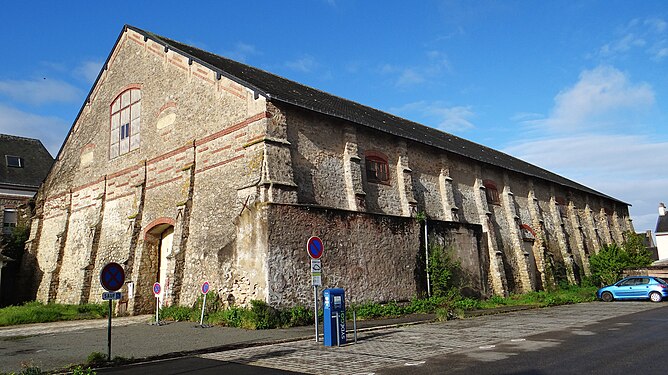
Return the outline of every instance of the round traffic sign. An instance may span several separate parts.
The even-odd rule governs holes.
[[[210,288],[209,282],[207,281],[202,284],[201,289],[202,294],[207,294]]]
[[[161,286],[159,282],[155,282],[153,285],[153,292],[156,296],[160,294],[161,290]]]
[[[100,273],[100,282],[102,287],[106,290],[110,292],[114,292],[118,290],[123,286],[125,279],[125,275],[123,267],[119,264],[114,262],[110,262],[103,267]]]
[[[309,256],[313,259],[318,259],[323,255],[324,247],[322,240],[318,237],[316,236],[312,236],[314,237],[310,237],[307,243],[307,249]]]

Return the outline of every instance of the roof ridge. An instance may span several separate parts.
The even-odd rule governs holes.
[[[125,30],[130,29],[166,47],[171,49],[219,74],[246,87],[256,93],[266,97],[268,101],[277,101],[300,108],[354,123],[395,136],[449,152],[466,158],[553,183],[564,187],[583,191],[627,205],[628,204],[570,179],[491,147],[480,144],[447,132],[365,105],[289,79],[253,66],[153,33],[131,25],[126,24],[117,40],[116,46]]]
[[[41,143],[40,139],[21,136],[6,134],[0,134],[0,137],[10,138],[18,140],[24,140],[37,142]]]

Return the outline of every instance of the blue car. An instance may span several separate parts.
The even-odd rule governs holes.
[[[614,300],[633,299],[649,299],[654,302],[661,302],[664,298],[668,297],[668,283],[661,278],[649,276],[631,276],[623,279],[612,285],[601,288],[596,292],[596,297],[606,302],[610,302]]]

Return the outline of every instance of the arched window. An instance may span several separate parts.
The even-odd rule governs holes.
[[[489,204],[500,205],[500,199],[497,187],[495,183],[491,180],[484,180],[483,185],[485,188],[486,197],[487,201]]]
[[[139,88],[131,88],[122,92],[112,103],[110,109],[110,158],[114,158],[133,150],[139,148],[140,140],[140,119],[141,109],[140,104],[141,96],[141,92]]]
[[[561,196],[557,196],[555,199],[557,206],[557,208],[561,217],[567,217],[567,205],[566,200],[565,198]]]
[[[388,159],[384,154],[377,152],[370,151],[365,153],[365,161],[367,180],[371,182],[388,183],[390,179]]]

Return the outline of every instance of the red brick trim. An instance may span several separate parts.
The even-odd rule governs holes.
[[[112,198],[108,198],[107,201],[110,202],[116,200],[133,195],[136,193],[134,192],[127,192],[129,193],[121,194]],[[116,192],[111,192],[106,195],[114,195],[115,193]]]
[[[176,108],[177,104],[173,101],[170,101],[166,103],[158,110],[158,115],[164,111],[170,108]]]
[[[143,167],[144,166],[140,164],[135,166],[126,168],[108,175],[107,178],[110,180],[119,177],[123,175],[134,171]]]
[[[259,120],[272,117],[270,113],[265,111],[249,118],[235,125],[231,126],[227,128],[196,141],[195,145],[199,146],[206,143],[238,130],[242,129],[250,124]]]
[[[147,190],[151,189],[167,184],[178,180],[182,178],[181,176],[179,176],[163,181],[147,186]]]
[[[147,161],[147,165],[153,164],[166,159],[173,156],[186,151],[187,150],[193,147],[191,143],[186,145],[178,148],[168,152],[164,154],[154,158]]]
[[[173,226],[175,226],[175,220],[171,218],[167,217],[161,217],[154,220],[145,227],[143,231],[144,237],[145,238],[149,231],[153,229],[155,227],[159,225],[166,224]]]
[[[197,170],[196,169],[196,173],[204,172],[205,171],[222,165],[241,159],[245,157],[246,156],[242,154],[229,159],[225,160],[221,162],[210,165]]]
[[[524,224],[520,225],[520,228],[528,230],[535,238],[538,238],[536,232],[527,224]]]

